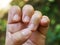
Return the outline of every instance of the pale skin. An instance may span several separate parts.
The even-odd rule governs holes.
[[[50,20],[49,19],[47,16],[41,15],[43,14],[39,11],[38,10],[34,10],[34,8],[30,5],[25,5],[22,9],[17,6],[15,6],[11,7],[11,8],[8,13],[8,21],[7,26],[6,37],[6,41],[5,45],[45,45],[46,35],[49,25]]]

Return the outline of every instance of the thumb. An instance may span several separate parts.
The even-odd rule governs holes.
[[[13,34],[12,36],[14,44],[15,45],[20,45],[26,41],[26,39],[27,41],[29,37],[30,37],[32,33],[33,32],[29,30],[31,29],[27,28],[25,29],[24,29],[20,31]]]

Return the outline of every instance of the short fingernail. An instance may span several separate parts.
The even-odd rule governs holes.
[[[16,21],[20,21],[20,16],[19,18],[18,14],[15,14],[12,20],[15,22]]]
[[[47,18],[44,18],[43,17],[42,22],[47,23],[48,19],[47,21]]]
[[[30,19],[32,16],[34,12],[34,10],[33,6],[32,6],[28,4],[24,6],[22,10],[23,16],[22,14],[22,19],[24,23],[28,23],[30,20]]]
[[[41,21],[44,23],[49,23],[50,21],[48,17],[47,16],[43,16]]]
[[[48,17],[44,16],[43,16],[41,20],[41,25],[44,26],[48,26],[48,25],[50,21]]]
[[[27,22],[26,23],[30,21],[30,17],[26,16],[23,18],[23,22]]]

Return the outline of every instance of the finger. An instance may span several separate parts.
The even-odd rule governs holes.
[[[12,6],[8,13],[8,23],[12,23],[19,22],[21,19],[21,9],[17,6]]]
[[[29,5],[25,5],[22,10],[23,13],[22,20],[24,23],[28,23],[30,20],[30,19],[34,12],[34,10],[33,6],[32,6],[28,4]]]
[[[40,21],[40,25],[43,26],[48,26],[50,22],[50,19],[46,16],[42,16],[42,19]]]
[[[47,16],[43,16],[40,22],[39,30],[41,34],[42,33],[43,35],[47,35],[46,34],[48,30],[50,20],[49,19]]]
[[[41,19],[42,15],[40,11],[35,11],[34,13],[28,26],[31,30],[32,28],[32,31],[35,31],[37,28],[39,24],[39,20]]]
[[[33,32],[29,30],[31,29],[27,28],[22,30],[18,32],[17,32],[12,35],[13,41],[15,44],[16,45],[20,45],[26,41],[26,39],[27,41],[29,37],[30,37],[32,33]]]

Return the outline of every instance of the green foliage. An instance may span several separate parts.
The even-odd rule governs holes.
[[[5,20],[0,19],[0,45],[5,45],[5,37],[6,25],[6,20],[4,19]]]
[[[6,27],[6,20],[1,20],[0,18],[0,31],[3,32],[5,31]]]
[[[60,24],[57,24],[55,27],[55,33],[60,33]]]
[[[11,4],[12,5],[17,5],[21,7],[26,3],[22,0],[13,0]]]

